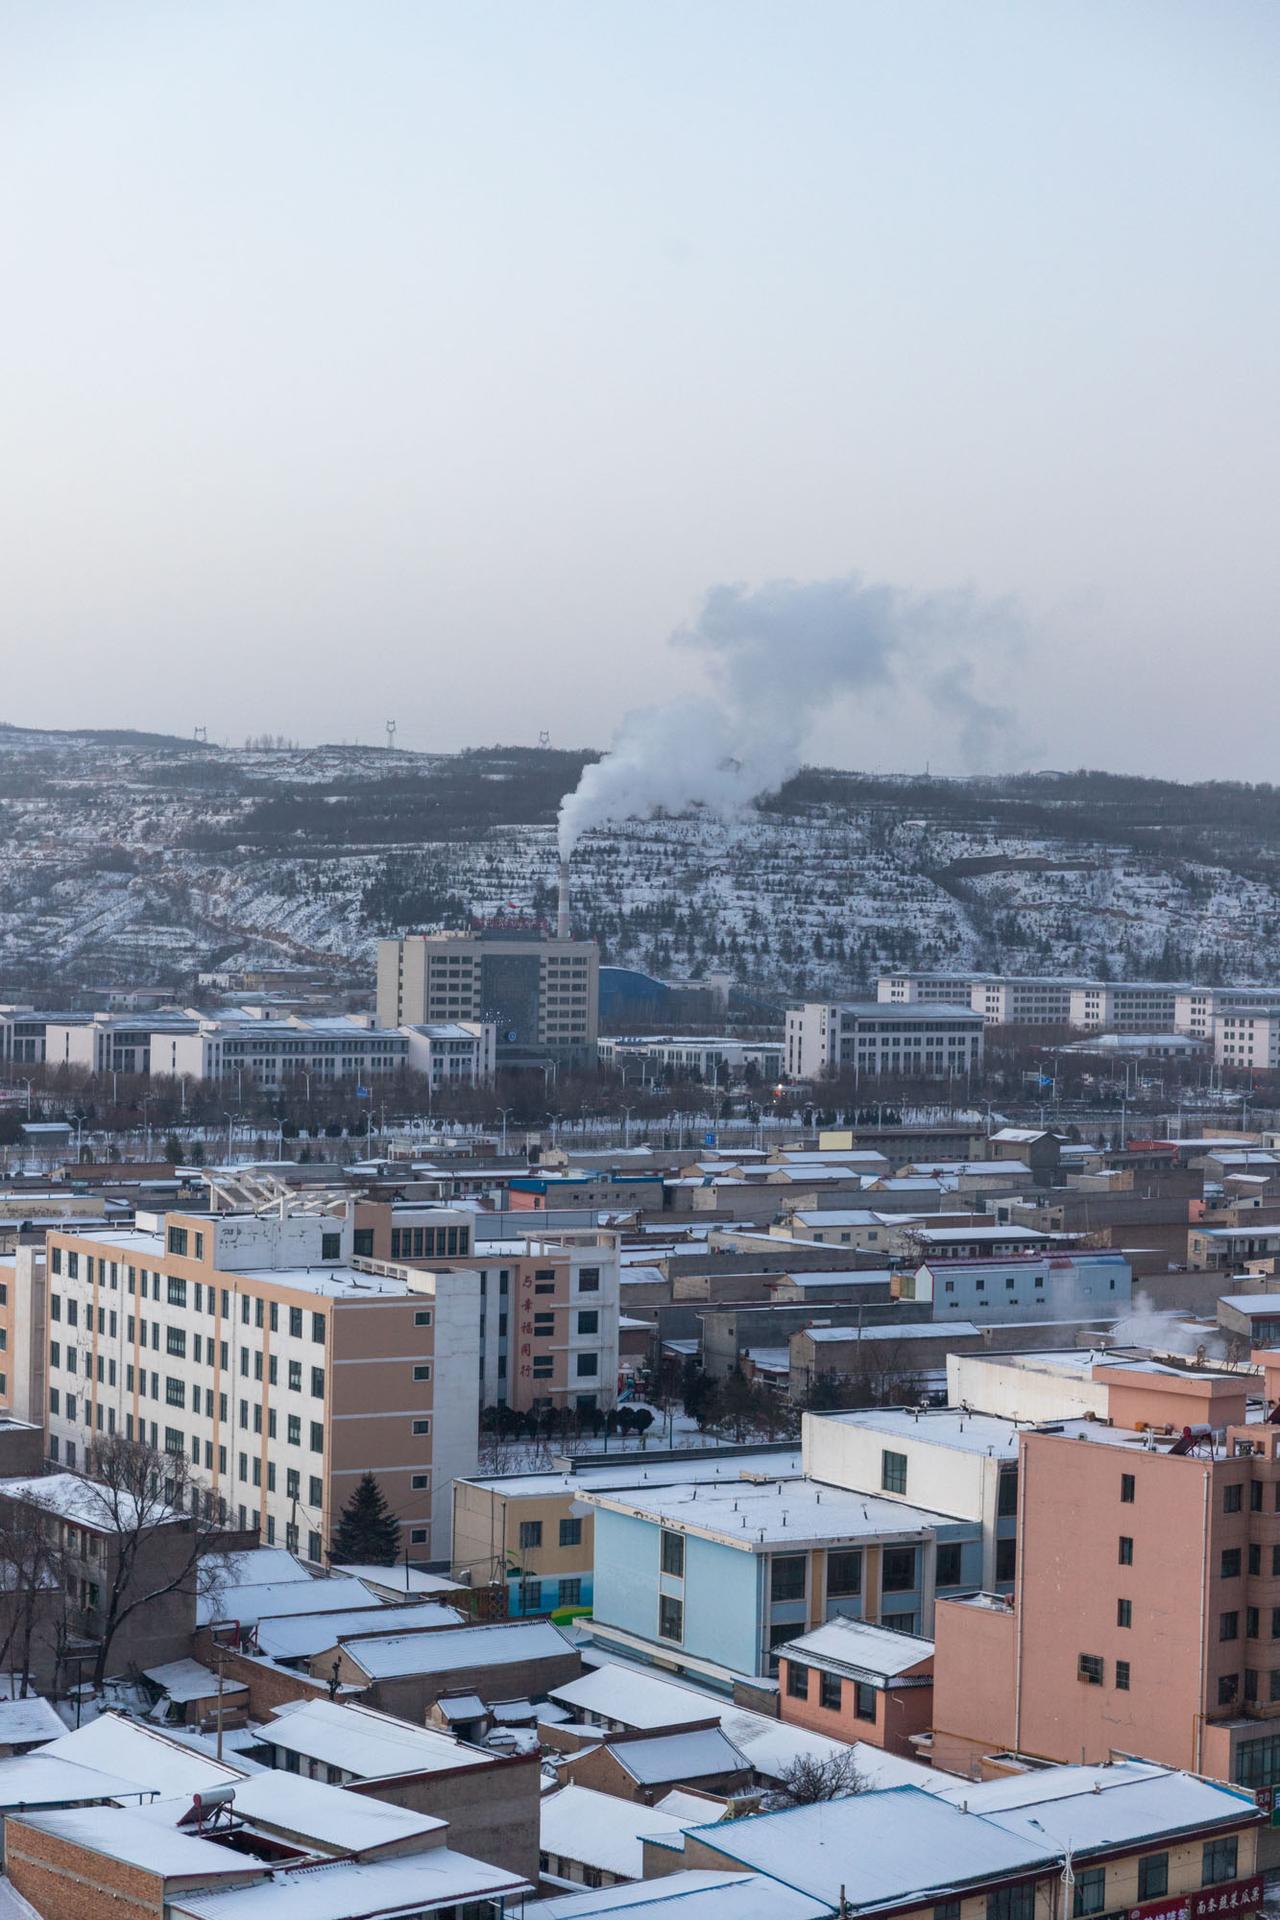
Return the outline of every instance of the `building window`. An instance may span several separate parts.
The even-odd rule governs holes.
[[[1034,1920],[1035,1888],[1033,1881],[1018,1886],[998,1889],[987,1896],[987,1920]]]
[[[683,1578],[685,1566],[685,1540],[682,1534],[664,1529],[661,1534],[661,1546],[660,1561],[662,1573],[677,1578]]]
[[[1238,1699],[1239,1685],[1239,1675],[1234,1673],[1220,1676],[1218,1686],[1218,1705],[1230,1706]]]
[[[1242,1559],[1241,1550],[1237,1547],[1222,1550],[1220,1564],[1220,1577],[1224,1579],[1240,1577],[1242,1567]]]
[[[561,1548],[581,1545],[582,1535],[582,1519],[576,1518],[561,1519],[559,1523],[559,1544]]]
[[[914,1590],[916,1583],[916,1571],[917,1553],[915,1548],[885,1548],[882,1555],[882,1592],[900,1592]]]
[[[807,1666],[797,1661],[788,1659],[786,1663],[787,1675],[786,1691],[789,1697],[807,1700],[809,1692],[809,1670]]]
[[[413,1420],[412,1427],[413,1436],[424,1436],[430,1433],[430,1420],[426,1418]],[[312,1432],[312,1442],[313,1450],[320,1450],[316,1443],[315,1436],[317,1429],[313,1423]]]
[[[1239,1613],[1233,1610],[1220,1614],[1219,1623],[1219,1642],[1228,1642],[1236,1640],[1239,1636]]]
[[[577,1329],[579,1336],[589,1336],[596,1335],[599,1330],[599,1317],[598,1310],[579,1311],[577,1318]]]
[[[1251,1789],[1280,1783],[1280,1734],[1267,1737],[1240,1742],[1236,1750],[1236,1777],[1239,1784]],[[1277,1677],[1274,1673],[1272,1677],[1273,1684]]]
[[[825,1709],[838,1712],[842,1706],[842,1681],[839,1675],[822,1671],[819,1680],[819,1703]]]
[[[940,1543],[936,1550],[936,1568],[935,1581],[938,1588],[960,1585],[962,1578],[962,1549],[960,1543]]]
[[[771,1559],[771,1601],[776,1602],[802,1601],[805,1597],[806,1583],[806,1556],[802,1554],[780,1556],[774,1555]]]
[[[1081,1653],[1078,1657],[1078,1679],[1092,1685],[1102,1685],[1104,1677],[1104,1661],[1102,1656]]]
[[[826,1566],[826,1585],[828,1597],[857,1596],[861,1591],[862,1554],[858,1549],[841,1549],[828,1552]]]
[[[431,1377],[431,1368],[430,1363],[420,1363],[413,1366],[413,1378],[415,1382],[429,1381]],[[313,1369],[313,1388],[316,1373],[320,1370]],[[321,1383],[323,1377],[321,1374]],[[321,1384],[321,1393],[323,1388]]]
[[[1138,1899],[1142,1901],[1166,1897],[1168,1891],[1168,1873],[1169,1857],[1166,1851],[1143,1856],[1139,1861],[1138,1882]]]
[[[996,1543],[995,1565],[997,1582],[1003,1583],[1012,1582],[1016,1577],[1017,1543],[1015,1539],[998,1539]]]
[[[1079,1872],[1076,1877],[1073,1901],[1073,1915],[1079,1920],[1081,1916],[1088,1916],[1102,1912],[1105,1907],[1105,1868],[1094,1868]]]
[[[560,1579],[558,1583],[558,1605],[562,1607],[577,1606],[581,1604],[581,1577],[574,1576]]]
[[[1232,1880],[1237,1876],[1238,1841],[1235,1835],[1204,1843],[1202,1858],[1202,1885],[1209,1886]]]
[[[1242,1483],[1231,1483],[1223,1487],[1223,1513],[1238,1513],[1242,1511]]]
[[[899,1494],[905,1494],[907,1486],[907,1456],[885,1448],[882,1452],[881,1471],[881,1485],[883,1490]]]
[[[1131,1473],[1122,1473],[1120,1477],[1120,1503],[1131,1504],[1135,1503],[1136,1483],[1135,1476]]]
[[[600,1290],[600,1267],[580,1267],[578,1274],[578,1286],[580,1292],[595,1292]]]
[[[591,1378],[598,1377],[599,1369],[599,1355],[593,1351],[589,1353],[579,1353],[576,1358],[576,1373],[579,1378]]]
[[[960,1920],[961,1904],[959,1899],[935,1903],[932,1912],[932,1920]]]
[[[414,1323],[415,1327],[423,1327],[430,1326],[431,1322],[431,1314],[430,1310],[416,1310],[414,1316]]]
[[[321,1234],[321,1261],[337,1261],[341,1255],[341,1237],[339,1233],[333,1232],[326,1232]]]
[[[1133,1565],[1133,1539],[1129,1536],[1119,1536],[1118,1564],[1128,1566]]]
[[[877,1704],[876,1689],[868,1683],[854,1682],[854,1710],[856,1718],[873,1723],[876,1718]]]
[[[1132,1624],[1132,1604],[1130,1599],[1120,1597],[1117,1601],[1117,1626],[1121,1628],[1130,1628]]]
[[[658,1629],[659,1637],[669,1641],[680,1642],[683,1638],[683,1601],[668,1595],[660,1595],[659,1600]]]
[[[523,1550],[540,1548],[542,1543],[542,1522],[538,1520],[519,1522],[519,1546]]]
[[[1002,1517],[1014,1517],[1017,1511],[1018,1471],[1017,1467],[1001,1469],[998,1484],[997,1513]]]
[[[186,1256],[188,1249],[188,1233],[187,1229],[170,1225],[168,1232],[167,1244],[170,1253],[180,1256]]]

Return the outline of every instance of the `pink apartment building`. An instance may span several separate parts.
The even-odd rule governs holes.
[[[967,1773],[999,1770],[991,1756],[1016,1753],[1062,1762],[1101,1761],[1120,1751],[1268,1791],[1280,1781],[1280,1426],[1245,1422],[1245,1380],[1138,1369],[1127,1383],[1112,1371],[1109,1421],[1072,1421],[1021,1435],[1015,1595],[939,1601],[936,1609],[933,1759],[938,1766]],[[1280,1354],[1276,1356],[1268,1386],[1280,1390]]]

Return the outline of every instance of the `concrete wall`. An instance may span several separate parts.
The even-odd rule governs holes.
[[[685,1575],[682,1582],[660,1574],[660,1526],[646,1520],[597,1508],[594,1618],[656,1644],[677,1663],[684,1654],[749,1674],[758,1671],[763,1647],[763,1559],[753,1554],[692,1535],[685,1535]],[[679,1643],[658,1640],[658,1601],[660,1590],[684,1600],[684,1635]]]
[[[347,1789],[420,1813],[449,1821],[448,1845],[538,1884],[541,1765],[536,1754],[498,1757],[453,1769],[350,1784]]]
[[[576,1649],[566,1647],[565,1654],[541,1659],[484,1663],[435,1673],[428,1671],[370,1681],[358,1665],[359,1640],[338,1648],[329,1648],[311,1660],[311,1674],[317,1679],[329,1677],[337,1658],[340,1683],[363,1688],[362,1703],[421,1725],[426,1721],[428,1711],[442,1693],[459,1691],[476,1692],[484,1702],[541,1697],[554,1687],[564,1685],[582,1674],[582,1659]],[[424,1644],[423,1663],[429,1659],[429,1651]],[[425,1644],[431,1637],[429,1632],[421,1636]]]
[[[933,1763],[941,1769],[966,1774],[975,1773],[982,1754],[1010,1749],[1014,1742],[1015,1661],[1016,1620],[1012,1609],[961,1600],[939,1602],[934,1615]]]

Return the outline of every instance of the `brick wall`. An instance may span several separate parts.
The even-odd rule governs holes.
[[[5,1823],[5,1865],[10,1881],[45,1920],[87,1920],[90,1915],[109,1912],[115,1920],[152,1920],[164,1912],[164,1882],[161,1876],[110,1859],[27,1825],[19,1816],[10,1816]]]
[[[404,1808],[449,1820],[448,1845],[538,1884],[541,1765],[537,1753],[499,1758],[443,1772],[422,1773],[369,1782],[353,1782],[348,1789]]]

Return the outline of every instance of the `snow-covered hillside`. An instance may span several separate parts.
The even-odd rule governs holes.
[[[675,977],[720,971],[768,992],[850,991],[893,964],[1196,975],[1243,980],[1270,978],[1280,923],[1280,834],[1270,790],[1180,789],[1148,783],[895,782],[829,774],[803,777],[776,802],[732,825],[704,816],[631,823],[587,834],[574,861],[575,924],[600,939],[607,958]],[[0,728],[0,999],[27,985],[162,981],[180,985],[201,965],[323,959],[350,983],[366,979],[377,934],[516,907],[546,910],[553,898],[555,800],[576,780],[585,756],[516,750],[434,757],[360,747],[239,752],[159,739],[41,734]]]

